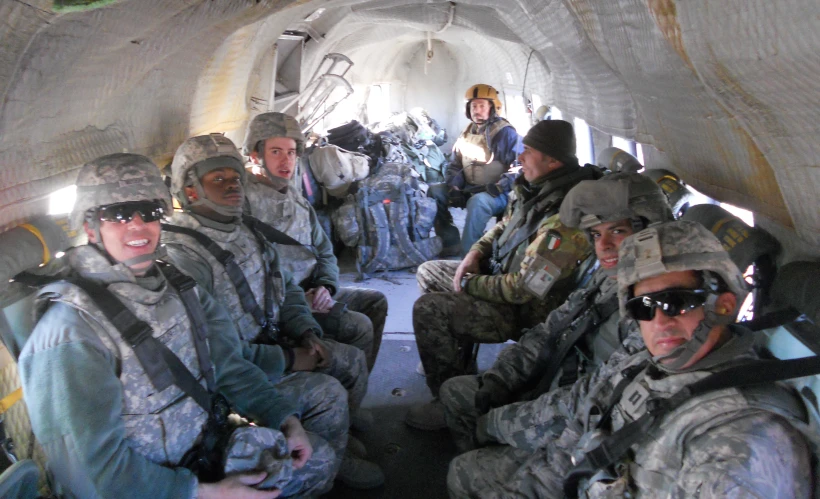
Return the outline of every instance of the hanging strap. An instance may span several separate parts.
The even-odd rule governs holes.
[[[269,319],[267,315],[258,304],[240,266],[236,263],[234,254],[222,248],[213,240],[195,229],[162,223],[161,227],[163,231],[187,235],[193,238],[223,266],[239,297],[243,311],[252,315],[259,326],[264,329],[268,327]],[[265,279],[267,284],[270,279]]]
[[[693,398],[709,392],[731,388],[770,383],[820,374],[820,357],[814,356],[805,358],[785,360],[763,360],[734,366],[711,375],[685,387],[669,398],[647,399],[646,404],[646,413],[638,419],[628,424],[604,440],[598,447],[586,453],[584,457],[569,473],[564,482],[564,492],[567,497],[577,497],[578,487],[581,481],[594,475],[598,470],[609,467],[619,461],[633,445],[645,438],[650,429],[665,416]],[[607,418],[619,400],[621,394],[613,400],[606,414]]]
[[[15,276],[15,280],[31,286],[38,287],[48,283],[63,280],[80,288],[95,302],[107,319],[121,335],[134,352],[139,362],[155,389],[160,392],[173,384],[190,396],[207,412],[211,413],[211,398],[209,392],[201,386],[180,359],[164,344],[153,336],[153,330],[150,325],[140,320],[124,305],[120,299],[105,287],[77,276],[64,279],[36,276],[24,272]],[[203,375],[210,369],[203,369]],[[198,332],[193,332],[193,337],[197,336]]]

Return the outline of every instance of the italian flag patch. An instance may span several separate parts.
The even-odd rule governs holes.
[[[559,248],[561,244],[562,240],[561,236],[557,231],[550,230],[547,234],[547,240],[546,238],[547,245],[548,250],[555,250]]]

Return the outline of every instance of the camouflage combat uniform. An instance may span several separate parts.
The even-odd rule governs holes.
[[[266,178],[250,175],[246,195],[252,215],[300,242],[304,246],[286,245],[277,245],[283,269],[293,273],[293,281],[306,290],[320,286],[327,288],[335,301],[346,305],[346,309],[339,315],[332,313],[314,313],[315,318],[325,332],[326,336],[342,343],[356,346],[366,353],[368,369],[372,369],[379,349],[387,314],[387,299],[381,292],[362,288],[340,288],[338,281],[338,267],[331,242],[322,228],[314,210],[292,183],[283,192],[274,188]]]
[[[459,262],[443,261],[428,262],[419,267],[416,277],[424,294],[414,303],[413,316],[414,332],[430,389],[436,397],[440,386],[446,379],[467,373],[463,350],[474,343],[497,343],[519,338],[522,330],[543,322],[549,312],[561,304],[578,284],[579,266],[591,253],[590,244],[581,231],[564,226],[556,214],[564,194],[576,183],[586,177],[587,168],[565,166],[536,181],[533,186],[538,192],[529,192],[523,184],[518,184],[503,219],[470,249],[481,252],[483,262],[490,261],[499,240],[514,240],[517,229],[523,230],[527,223],[541,220],[535,233],[512,249],[501,262],[501,269],[493,275],[470,275],[462,293],[453,293],[451,281]],[[535,295],[535,281],[541,282],[546,278],[554,281],[548,293],[542,298]],[[550,278],[544,274],[544,266],[551,269]],[[528,203],[537,199],[534,206]]]
[[[195,497],[198,481],[188,469],[176,467],[185,452],[194,445],[208,414],[174,384],[157,393],[130,346],[87,294],[75,285],[62,281],[44,287],[38,295],[40,320],[20,356],[20,370],[32,426],[49,459],[48,465],[64,497]],[[228,313],[205,291],[197,292],[208,327],[208,344],[215,370],[217,388],[237,412],[276,430],[288,416],[300,414],[314,448],[313,457],[304,468],[295,471],[284,489],[284,495],[314,495],[329,489],[338,461],[333,448],[345,448],[347,436],[346,392],[335,382],[312,387],[311,400],[301,407],[291,401],[290,387],[274,388],[260,370],[242,358],[240,342]],[[157,270],[137,279],[124,264],[113,265],[95,247],[86,245],[69,250],[64,258],[73,271],[88,280],[106,286],[141,320],[149,324],[154,334],[177,356],[201,384],[204,380],[196,356],[188,314],[180,299]]]
[[[277,249],[265,240],[261,240],[265,247],[260,247],[260,241],[246,225],[233,225],[230,232],[204,226],[191,214],[178,211],[172,218],[172,225],[193,229],[214,241],[223,249],[231,252],[245,277],[255,300],[262,307],[268,305],[267,315],[271,321],[281,325],[282,341],[298,343],[302,335],[310,330],[321,333],[321,329],[311,316],[301,289],[293,283],[288,273],[280,270],[280,262]],[[230,313],[243,343],[245,356],[263,370],[272,382],[279,383],[285,368],[285,362],[281,346],[255,343],[262,331],[252,314],[243,309],[238,291],[230,279],[224,266],[198,242],[189,235],[163,231],[162,237],[171,258],[178,267],[196,279],[204,289],[219,297]],[[364,354],[357,348],[330,340],[324,340],[332,356],[330,366],[315,371],[337,378],[347,390],[351,411],[357,410],[367,391],[367,373]],[[272,299],[266,299],[266,280],[270,281]],[[314,373],[301,373],[286,377],[310,378]]]
[[[622,322],[618,309],[617,282],[614,277],[608,277],[603,269],[598,269],[586,286],[571,293],[566,302],[550,313],[547,321],[527,331],[516,343],[503,350],[492,367],[481,375],[485,382],[489,378],[505,387],[511,397],[510,402],[531,400],[554,388],[571,385],[577,378],[593,371],[608,360],[612,354],[621,347],[631,354],[644,348],[643,340],[633,320]],[[460,376],[447,381],[442,385],[440,397],[445,409],[446,420],[460,452],[465,452],[478,446],[475,440],[476,421],[480,415],[475,405],[475,396],[479,386],[479,380],[473,376]],[[546,369],[560,349],[568,333],[581,321],[575,321],[585,313],[606,315],[597,319],[599,325],[584,334],[563,365],[546,387],[541,386]]]
[[[692,399],[664,417],[641,441],[632,447],[632,459],[622,458],[614,476],[582,484],[583,497],[623,497],[627,492],[636,497],[811,497],[811,461],[804,431],[817,441],[794,405],[803,403],[792,393],[774,384],[763,389],[750,392],[733,388],[707,393]],[[596,424],[610,403],[614,389],[628,367],[637,366],[639,373],[619,398],[612,413],[612,431],[616,431],[646,412],[645,403],[631,404],[635,393],[646,390],[641,402],[651,397],[668,397],[712,372],[755,359],[752,333],[735,326],[729,326],[735,337],[702,359],[686,373],[670,373],[650,362],[647,350],[631,355],[618,351],[592,375],[579,379],[573,386],[552,391],[533,401],[515,403],[493,410],[479,420],[478,431],[484,441],[503,445],[478,449],[459,456],[451,463],[448,478],[449,497],[514,498],[563,497],[563,481],[572,467],[571,456],[579,458],[595,443]]]

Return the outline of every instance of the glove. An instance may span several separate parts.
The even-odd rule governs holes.
[[[488,183],[485,187],[487,193],[491,195],[493,198],[497,197],[502,193],[500,188],[498,184],[494,183]]]
[[[500,381],[493,377],[484,377],[479,379],[479,390],[476,392],[474,401],[476,410],[482,415],[488,413],[490,409],[501,407],[512,402],[514,398],[513,393]]]
[[[449,205],[456,207],[462,207],[466,206],[466,196],[465,192],[457,189],[451,188],[448,192],[448,201]]]

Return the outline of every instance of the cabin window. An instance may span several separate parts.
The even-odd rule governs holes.
[[[637,158],[637,149],[636,144],[634,141],[617,136],[612,136],[612,146],[619,148],[631,154]],[[641,163],[643,164],[642,158],[638,158]]]
[[[551,119],[556,120],[563,120],[563,116],[561,111],[556,107],[552,106],[554,107],[551,107],[550,112]]]
[[[49,215],[58,215],[70,213],[72,211],[76,197],[76,185],[71,185],[53,192],[49,197]]]
[[[580,118],[574,118],[574,128],[576,139],[576,154],[580,165],[583,165],[589,163],[593,163],[594,152],[593,148],[592,133],[590,128],[586,122]]]
[[[645,166],[644,156],[643,152],[641,143],[636,143],[636,157],[641,164]],[[642,169],[640,172],[644,171]]]
[[[371,84],[369,93],[366,102],[368,123],[374,123],[384,121],[390,116],[390,83]]]

